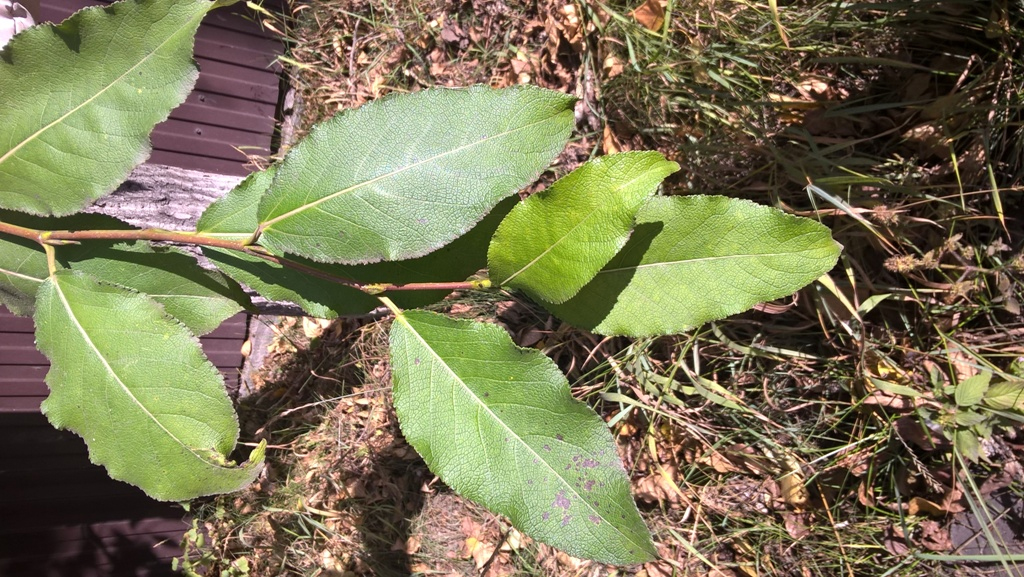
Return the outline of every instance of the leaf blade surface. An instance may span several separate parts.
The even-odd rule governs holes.
[[[16,35],[0,54],[0,126],[5,126],[0,138],[0,207],[42,215],[64,215],[76,212],[114,189],[134,167],[150,156],[149,132],[182,102],[194,85],[198,73],[192,58],[193,39],[200,21],[213,4],[206,0],[184,0],[174,2],[132,1],[81,10],[60,25],[39,25]]]
[[[145,295],[104,284],[79,271],[56,271],[40,288],[35,315],[38,348],[52,361],[46,380],[52,392],[41,407],[54,427],[73,430],[87,441],[91,461],[104,466],[111,477],[138,486],[155,499],[176,501],[237,490],[252,481],[261,469],[263,446],[254,450],[248,462],[236,467],[226,462],[224,456],[234,448],[239,426],[219,373],[204,356],[195,337]]]
[[[550,359],[535,350],[516,347],[505,331],[496,325],[456,320],[425,311],[406,311],[397,316],[390,333],[395,406],[405,437],[425,459],[432,470],[456,491],[509,518],[518,529],[571,554],[617,564],[632,564],[652,559],[656,555],[648,532],[630,495],[629,483],[606,425],[590,408],[571,397],[565,378]]]
[[[203,253],[225,273],[270,300],[292,302],[300,306],[307,314],[319,318],[366,314],[381,306],[377,298],[357,289],[310,275],[242,253],[205,247]],[[513,199],[505,199],[467,233],[436,251],[415,259],[358,265],[326,264],[291,256],[287,257],[301,264],[331,275],[364,283],[392,283],[462,281],[486,265],[486,244],[503,217],[512,207]],[[273,178],[273,167],[267,171],[251,175],[237,187],[209,207],[198,222],[198,231],[205,235],[238,240],[250,237],[257,226],[256,205]],[[410,291],[389,293],[394,301],[405,307],[421,307],[442,300],[450,291]]]
[[[554,183],[549,189],[533,195],[515,207],[498,228],[489,248],[488,259],[491,280],[498,284],[522,289],[548,302],[560,303],[572,297],[604,267],[626,243],[637,211],[665,177],[679,169],[676,163],[667,161],[658,152],[633,152],[601,157],[590,161]]]
[[[573,123],[572,96],[527,86],[498,90],[478,86],[465,89],[435,89],[384,98],[341,114],[319,126],[288,153],[258,211],[262,244],[274,250],[299,255],[316,261],[354,264],[414,258],[435,250],[465,232],[502,199],[534,180],[564,147]]]
[[[636,229],[624,248],[573,298],[561,304],[540,303],[565,321],[600,334],[635,336],[672,334],[749,309],[758,303],[791,294],[833,267],[841,248],[831,237],[829,230],[816,222],[743,200],[712,196],[654,197],[638,212]]]

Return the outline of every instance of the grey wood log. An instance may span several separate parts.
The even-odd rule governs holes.
[[[153,164],[145,164],[136,168],[129,177],[116,191],[93,204],[87,211],[114,217],[136,227],[183,231],[194,230],[199,217],[208,205],[235,187],[243,177],[218,175],[180,168]],[[243,287],[249,295],[260,314],[271,314],[301,316],[305,314],[299,307],[291,303],[269,301],[247,287]],[[201,265],[210,269],[216,268],[200,252],[196,247],[180,247],[197,258]]]

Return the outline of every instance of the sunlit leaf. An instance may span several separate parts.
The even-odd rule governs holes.
[[[630,494],[629,483],[606,423],[587,406],[571,397],[567,381],[552,361],[537,350],[518,348],[500,326],[452,319],[425,311],[405,311],[396,317],[390,333],[395,407],[405,437],[423,457],[432,471],[459,493],[509,518],[520,531],[574,555],[614,564],[635,564],[655,558],[655,549]]]
[[[654,197],[637,213],[637,225],[628,243],[597,276],[574,297],[562,304],[541,303],[561,319],[598,333],[635,336],[671,334],[751,308],[755,304],[791,294],[833,267],[841,248],[832,238],[828,229],[817,222],[743,200],[712,196]]]
[[[35,315],[38,347],[52,362],[46,381],[52,392],[41,408],[55,427],[73,430],[86,440],[92,462],[105,466],[111,477],[136,485],[156,499],[176,501],[237,490],[251,482],[262,468],[263,445],[255,449],[247,462],[237,467],[225,459],[237,442],[238,424],[219,372],[204,356],[196,338],[147,296],[98,281],[81,272],[64,270],[54,273],[40,288]]]
[[[1015,409],[1019,411],[1024,411],[1024,380],[1013,379],[1013,380],[1000,382],[991,385],[985,393],[983,403],[992,408],[999,410],[1006,410]]]
[[[564,147],[574,122],[572,96],[525,85],[499,90],[478,86],[467,89],[434,89],[382,98],[355,110],[346,111],[316,128],[287,154],[258,210],[263,246],[323,262],[364,263],[385,260],[403,260],[428,254],[466,232],[501,200],[534,180]]]
[[[961,407],[970,407],[976,405],[984,398],[989,387],[992,376],[991,372],[985,371],[959,382],[956,387],[954,394],[954,398],[957,405]]]
[[[548,189],[533,195],[515,207],[498,228],[490,245],[488,259],[491,280],[498,284],[522,289],[548,302],[560,303],[572,297],[604,267],[624,245],[629,237],[636,213],[666,176],[678,170],[678,164],[666,160],[658,152],[633,152],[601,157],[588,162],[556,182]]]
[[[36,26],[16,35],[0,54],[0,190],[0,207],[38,214],[68,215],[110,192],[126,178],[132,168],[146,159],[150,151],[149,135],[155,125],[186,98],[198,75],[192,58],[193,38],[201,19],[214,4],[206,0],[146,1],[123,2],[81,10],[61,24]]]
[[[291,302],[300,306],[309,315],[320,318],[365,314],[380,306],[379,299],[359,290],[238,252],[206,247],[203,253],[223,271],[269,300]],[[487,241],[513,204],[513,199],[506,199],[469,232],[438,250],[417,259],[361,265],[330,265],[288,255],[289,259],[327,274],[364,283],[388,282],[393,283],[457,281],[464,280],[485,266]],[[273,177],[272,170],[251,175],[236,188],[210,206],[199,221],[198,230],[205,235],[238,240],[249,238],[256,227],[256,204]],[[394,292],[390,295],[395,302],[407,307],[425,306],[443,299],[450,290]]]

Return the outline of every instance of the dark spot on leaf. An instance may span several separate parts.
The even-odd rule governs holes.
[[[539,463],[539,459],[535,458],[534,457],[533,462],[534,464],[538,464]]]
[[[544,450],[550,452],[551,450],[550,446],[546,444],[543,447]]]
[[[579,461],[581,457],[578,455],[577,455],[572,458],[573,463],[574,462],[578,462]]]
[[[534,482],[532,479],[528,479],[527,482],[528,485],[532,485]]]
[[[590,521],[596,525],[599,525],[601,521],[601,518],[595,515],[591,515],[587,517]]]
[[[421,364],[421,359],[419,358],[415,358],[414,360],[414,364],[417,365]]]
[[[563,527],[567,525],[568,525],[572,518],[571,516],[567,515],[566,515],[562,518],[561,525]]]
[[[597,461],[592,459],[586,459],[581,462],[583,467],[588,468],[596,468],[601,464]]]
[[[626,515],[625,514],[621,514],[623,515],[620,515],[621,519],[625,520],[626,519]]]
[[[564,440],[564,436],[561,434],[556,434],[556,439],[560,441]]]
[[[483,393],[483,397],[487,398],[488,396],[489,398],[489,392],[484,391],[486,392]]]
[[[599,501],[594,501],[593,503],[594,507],[599,507]]]
[[[548,520],[550,516],[550,513],[548,512],[544,512],[542,515],[542,519],[544,520]]]
[[[552,506],[563,508],[564,510],[568,510],[571,505],[571,501],[565,497],[565,491],[563,490],[558,493]]]
[[[592,491],[593,488],[595,484],[595,481],[591,480],[587,480],[584,484],[583,488],[587,491]]]
[[[573,467],[572,466],[571,464],[567,464],[565,468],[565,470],[569,470]]]

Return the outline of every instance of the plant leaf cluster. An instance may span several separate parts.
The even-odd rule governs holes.
[[[594,411],[571,397],[565,376],[539,351],[520,348],[495,324],[457,320],[414,309],[442,299],[454,287],[519,289],[565,321],[602,334],[637,336],[675,333],[796,291],[833,267],[840,251],[825,226],[775,209],[724,197],[658,197],[659,184],[679,166],[654,152],[625,153],[592,160],[523,202],[515,203],[515,194],[538,177],[565,146],[574,127],[574,98],[534,87],[439,89],[383,98],[319,125],[277,164],[250,177],[205,211],[193,233],[142,230],[76,213],[115,188],[148,153],[148,133],[189,93],[197,74],[190,55],[198,22],[219,4],[205,0],[125,0],[110,7],[85,9],[58,26],[42,26],[15,37],[0,54],[0,101],[22,103],[0,113],[0,301],[19,314],[34,314],[39,348],[51,360],[50,395],[42,407],[52,423],[85,437],[91,458],[115,478],[137,485],[156,499],[180,500],[241,489],[259,474],[266,446],[261,443],[241,465],[229,461],[239,428],[224,386],[195,339],[238,310],[250,307],[239,282],[270,299],[292,301],[319,318],[364,313],[384,303],[396,314],[390,333],[396,411],[404,433],[432,470],[454,489],[508,518],[528,534],[576,555],[617,564],[640,563],[657,555],[629,492],[629,481],[607,427]],[[153,239],[200,245],[218,271],[204,271],[186,255]],[[490,280],[465,281],[486,266]]]

